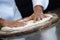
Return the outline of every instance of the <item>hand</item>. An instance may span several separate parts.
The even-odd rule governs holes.
[[[6,26],[11,27],[22,27],[26,24],[24,22],[12,21],[7,21],[5,24]]]
[[[40,20],[41,20],[46,17],[43,13],[43,9],[42,6],[35,6],[34,11],[34,13],[30,16],[24,19],[24,21],[34,20],[34,22]]]

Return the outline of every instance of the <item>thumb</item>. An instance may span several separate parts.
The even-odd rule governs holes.
[[[30,17],[26,17],[28,18],[25,18],[22,20],[26,22],[30,20]]]

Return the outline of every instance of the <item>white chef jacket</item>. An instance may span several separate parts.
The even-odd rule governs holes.
[[[15,3],[15,0],[0,0],[0,18],[2,18],[6,20],[15,20],[23,18],[22,17]],[[49,2],[49,0],[32,0],[33,4],[33,7],[37,5],[41,5],[44,9],[44,11],[47,7]]]

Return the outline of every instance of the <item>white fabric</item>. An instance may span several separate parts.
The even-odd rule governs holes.
[[[16,8],[15,0],[0,0],[0,18],[2,18],[8,20],[14,20],[21,19],[22,18],[20,13],[19,12],[17,6]]]
[[[37,5],[41,5],[44,9],[44,10],[48,7],[49,1],[50,0],[32,0],[33,4],[33,8],[34,7]]]
[[[20,12],[19,13],[17,6],[16,8],[15,0],[0,0],[0,18],[2,18],[8,20],[14,20],[21,19],[22,18]],[[33,4],[33,6],[40,5],[44,7],[44,9],[46,9],[49,2],[47,1],[49,0],[32,0]]]

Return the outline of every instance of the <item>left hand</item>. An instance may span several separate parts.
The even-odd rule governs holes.
[[[24,27],[22,26],[27,25],[22,21],[23,22],[15,21],[6,21],[4,24],[4,25],[12,28],[15,27]]]
[[[33,20],[35,21],[33,22],[40,20],[41,20],[46,17],[43,13],[43,9],[42,6],[38,6],[40,5],[36,6],[35,5],[34,12],[31,16],[30,16],[22,20],[26,21]]]

